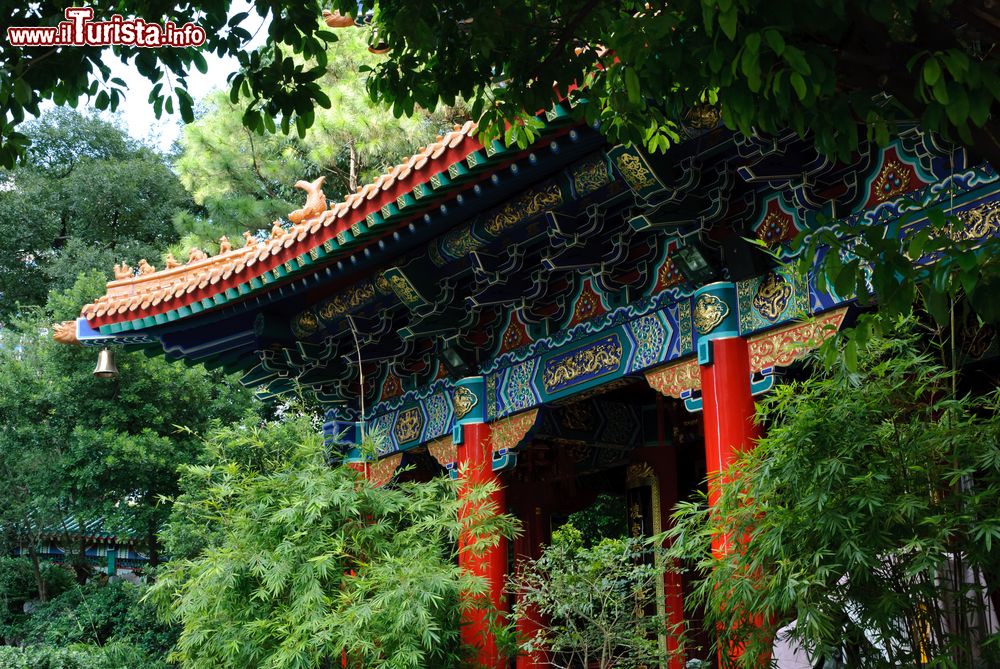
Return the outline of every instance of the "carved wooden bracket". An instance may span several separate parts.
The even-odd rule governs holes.
[[[507,452],[515,450],[527,434],[535,425],[537,421],[539,410],[536,409],[512,416],[493,423],[490,438],[490,445],[493,453]]]
[[[452,436],[450,434],[427,443],[427,449],[430,455],[442,466],[446,468],[456,463],[457,459],[457,447],[454,443]]]
[[[391,479],[402,460],[403,453],[396,453],[371,464],[369,468],[369,481],[376,486],[381,486],[387,483]]]
[[[748,341],[751,373],[756,373],[768,368],[785,367],[802,358],[818,347],[839,329],[847,312],[847,307],[820,315],[805,322],[789,324],[751,337]],[[649,385],[663,395],[680,399],[683,392],[701,390],[701,375],[695,359],[685,359],[646,372],[645,377]]]

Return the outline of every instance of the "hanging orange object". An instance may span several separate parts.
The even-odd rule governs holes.
[[[349,27],[354,25],[354,19],[349,15],[344,15],[337,11],[331,12],[328,10],[323,10],[322,15],[327,26],[335,28]]]

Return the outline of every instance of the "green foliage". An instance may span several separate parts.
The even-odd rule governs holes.
[[[205,113],[185,128],[176,165],[179,177],[204,210],[197,215],[181,213],[174,223],[184,239],[171,250],[178,259],[192,244],[212,248],[223,233],[235,242],[246,229],[269,228],[273,220],[283,217],[302,201],[303,193],[293,188],[295,181],[325,176],[324,192],[336,202],[442,133],[457,120],[465,121],[464,109],[447,107],[430,112],[418,108],[411,118],[396,119],[386,107],[374,104],[367,96],[360,68],[374,66],[380,59],[368,52],[362,31],[349,30],[326,49],[327,69],[315,82],[331,103],[328,109],[316,110],[314,122],[304,136],[273,134],[256,135],[242,125],[243,100],[234,101],[222,91],[209,98]]]
[[[7,642],[18,644],[21,648],[0,647],[0,665],[7,669],[12,667],[68,669],[168,669],[165,659],[176,638],[177,630],[159,621],[151,605],[141,600],[146,587],[118,581],[104,585],[91,584],[81,587],[74,584],[49,602],[36,607],[30,614],[19,616],[3,630],[3,635]],[[48,565],[68,575],[67,570]]]
[[[593,546],[605,538],[616,539],[625,537],[628,532],[625,501],[619,496],[604,494],[599,494],[592,505],[582,510],[570,514],[566,523],[579,531],[585,546]]]
[[[57,648],[46,646],[8,647],[0,647],[0,665],[7,669],[121,669],[125,666],[129,669],[170,669],[166,663],[156,658],[150,658],[137,649],[122,642],[114,642],[104,646],[77,645],[66,648]]]
[[[636,668],[656,665],[662,656],[658,638],[666,624],[663,616],[654,613],[658,580],[662,578],[662,569],[654,552],[640,540],[628,538],[604,539],[592,545],[587,545],[581,532],[570,523],[553,532],[552,543],[537,560],[527,561],[509,581],[508,590],[515,598],[513,618],[528,617],[541,622],[539,631],[528,638],[517,639],[521,652],[548,651],[552,667],[565,668],[584,666]]]
[[[20,305],[43,305],[49,289],[69,289],[80,271],[101,268],[109,279],[113,263],[126,258],[134,265],[140,256],[154,259],[159,250],[177,237],[169,222],[178,211],[190,207],[192,202],[162,156],[130,139],[122,128],[92,115],[57,108],[26,124],[25,132],[34,140],[26,164],[7,172],[0,172],[0,283],[0,319],[6,321],[18,313]]]
[[[999,162],[995,106],[1000,97],[1000,57],[994,47],[998,35],[987,4],[911,0],[844,3],[827,0],[756,2],[749,0],[683,0],[652,9],[640,0],[612,3],[501,1],[473,4],[452,0],[336,1],[333,6],[348,14],[373,11],[373,23],[365,38],[388,45],[388,55],[373,67],[368,91],[399,117],[463,98],[470,101],[473,117],[482,117],[489,136],[527,142],[537,128],[525,114],[546,108],[577,83],[569,98],[583,102],[576,113],[590,121],[599,121],[611,140],[641,143],[651,150],[664,150],[678,139],[678,127],[695,107],[718,104],[725,125],[745,133],[792,128],[828,155],[845,158],[864,137],[885,143],[898,123],[917,121],[925,128],[964,141]],[[255,0],[252,9],[270,19],[267,44],[254,51],[245,49],[257,20],[242,12],[229,18],[230,0],[210,0],[195,7],[156,0],[141,0],[128,5],[137,16],[170,18],[181,26],[197,11],[208,38],[205,48],[219,55],[236,55],[240,69],[229,78],[231,99],[243,98],[241,121],[253,133],[295,130],[300,137],[318,121],[317,109],[330,109],[336,105],[319,82],[329,68],[327,46],[351,30],[329,31],[319,22],[321,4],[314,0],[292,6],[272,0]],[[16,128],[45,99],[75,106],[82,97],[91,98],[99,109],[116,109],[124,87],[99,60],[101,49],[47,50],[0,48],[0,165],[10,166],[31,141]],[[195,119],[185,75],[206,65],[199,49],[118,48],[115,53],[155,84],[150,100],[157,115],[177,109],[186,123]],[[13,11],[10,21],[26,25],[53,25],[62,18],[62,3],[48,1],[34,4],[41,18]],[[93,4],[96,17],[107,17],[120,8],[106,1]]]
[[[216,421],[229,422],[243,416],[252,403],[252,395],[234,380],[217,373],[145,356],[140,352],[118,354],[119,377],[109,380],[93,379],[94,350],[56,344],[49,335],[48,323],[77,315],[79,306],[104,291],[99,275],[82,276],[71,290],[51,296],[47,309],[3,332],[0,351],[0,486],[14,494],[0,496],[0,523],[30,547],[41,527],[58,527],[65,516],[88,519],[104,516],[106,529],[136,533],[149,543],[170,510],[157,504],[158,497],[177,493],[178,465],[199,461],[203,444],[194,434],[177,430],[183,425],[196,432],[204,432]]]
[[[233,3],[228,0],[207,0],[196,5],[180,5],[168,0],[139,0],[130,2],[126,13],[118,2],[100,1],[90,4],[96,21],[108,20],[115,13],[125,13],[151,21],[171,20],[180,27],[191,21],[204,29],[207,40],[202,48],[170,48],[114,47],[114,54],[154,84],[149,99],[157,116],[177,111],[186,123],[194,119],[193,101],[187,91],[188,75],[193,69],[208,71],[203,49],[221,56],[236,56],[241,71],[230,79],[233,90],[242,92],[249,100],[244,117],[249,129],[263,130],[265,119],[276,119],[286,131],[292,126],[301,132],[313,124],[315,106],[328,107],[330,103],[314,81],[326,70],[325,46],[338,38],[330,31],[320,28],[320,4],[314,1],[290,4],[273,0],[254,0],[251,10],[270,18],[267,43],[255,52],[245,48],[261,19],[244,11],[228,15]],[[109,50],[96,47],[51,49],[11,47],[6,41],[0,44],[0,166],[10,167],[17,158],[23,156],[30,139],[17,129],[28,115],[39,115],[42,100],[75,107],[81,99],[91,100],[99,110],[116,110],[126,94],[124,81],[111,77],[111,71],[101,60]],[[65,2],[49,0],[8,10],[5,25],[53,26],[64,19]],[[302,54],[307,62],[293,60],[292,54]]]
[[[103,664],[100,654],[88,649],[65,649],[45,647],[0,647],[0,665],[8,669],[111,669]]]
[[[1000,578],[1000,412],[1000,396],[956,397],[951,376],[927,351],[927,343],[911,335],[871,339],[860,350],[856,373],[841,366],[819,371],[811,380],[781,385],[759,405],[759,420],[770,426],[754,450],[741,456],[728,473],[715,511],[708,512],[705,501],[680,504],[670,532],[672,558],[697,560],[698,584],[688,604],[704,609],[707,628],[718,630],[717,648],[745,648],[738,666],[756,666],[761,653],[769,651],[775,630],[795,619],[791,637],[817,656],[871,668],[907,666],[972,667],[979,656],[986,667],[997,664],[997,637],[987,626],[988,601]],[[731,549],[713,554],[712,541],[728,536]],[[898,323],[898,332],[913,332],[914,322]]]
[[[173,559],[195,559],[206,549],[216,547],[223,541],[229,508],[239,491],[238,487],[218,484],[227,475],[251,476],[272,474],[280,470],[299,449],[302,441],[311,432],[319,431],[303,419],[254,425],[255,415],[251,413],[234,428],[219,426],[209,431],[204,438],[204,465],[185,466],[180,472],[179,489],[182,493],[174,498],[170,518],[159,535],[166,550]]]
[[[493,538],[475,544],[480,549],[492,544],[500,534],[511,535],[511,522],[487,502],[490,488],[472,490],[473,513],[460,522],[456,483],[445,477],[377,489],[347,465],[330,466],[321,438],[306,418],[295,418],[287,424],[266,424],[255,435],[238,426],[212,436],[213,448],[223,459],[199,468],[187,467],[184,491],[171,522],[168,542],[190,548],[200,540],[204,547],[200,555],[170,560],[149,594],[168,618],[182,626],[174,657],[187,668],[320,668],[340,657],[343,649],[358,666],[377,668],[456,667],[463,654],[459,644],[459,611],[485,592],[483,580],[458,569],[456,541],[461,529]],[[209,530],[183,530],[182,523],[204,525]]]
[[[19,557],[0,557],[0,629],[19,619],[25,602],[38,598],[38,588],[31,559]],[[41,564],[41,574],[46,586],[46,591],[49,596],[57,596],[75,584],[72,573],[61,566],[46,562]],[[0,633],[0,637],[8,635]]]
[[[962,323],[971,315],[989,324],[1000,320],[1000,304],[994,297],[1000,282],[1000,240],[979,238],[969,234],[964,223],[957,216],[946,216],[942,208],[936,207],[914,209],[900,217],[899,226],[926,219],[926,223],[902,239],[878,225],[854,224],[844,221],[830,222],[819,230],[801,235],[792,246],[799,255],[794,267],[802,275],[813,274],[820,289],[844,297],[857,296],[862,305],[878,305],[879,314],[862,315],[856,327],[840,334],[826,346],[827,361],[832,362],[841,351],[844,361],[852,370],[856,367],[858,352],[869,339],[889,331],[896,318],[907,315],[915,305],[928,313],[939,329],[948,328],[955,317]]]
[[[123,647],[128,646],[148,656],[164,659],[176,640],[177,629],[159,621],[153,606],[142,599],[147,587],[118,580],[107,584],[92,584],[74,587],[39,607],[23,621],[18,630],[19,640],[26,645],[60,647],[82,644],[101,646],[116,643]]]
[[[362,8],[374,8],[374,29],[390,50],[385,60],[374,68],[368,91],[400,114],[461,95],[470,102],[473,118],[482,115],[489,135],[525,142],[535,134],[527,114],[550,107],[561,94],[581,104],[575,114],[600,125],[611,140],[641,144],[651,151],[662,151],[678,139],[678,129],[695,107],[717,106],[727,127],[747,135],[756,130],[771,134],[789,127],[813,140],[821,153],[846,160],[865,137],[885,144],[898,123],[917,121],[925,128],[971,144],[995,158],[1000,154],[995,111],[1000,95],[1000,58],[994,48],[998,33],[986,10],[948,1],[929,3],[913,0],[846,3],[823,0],[756,2],[749,0],[684,0],[654,7],[642,1],[580,3],[571,1],[462,3],[453,0],[365,1]],[[335,3],[343,12],[355,12],[352,0]]]

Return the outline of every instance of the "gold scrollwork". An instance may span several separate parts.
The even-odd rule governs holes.
[[[550,184],[544,188],[526,193],[507,203],[486,220],[485,229],[490,235],[497,236],[502,232],[523,220],[560,205],[564,199],[558,184]]]
[[[716,128],[721,121],[721,109],[717,106],[705,103],[699,103],[692,107],[688,112],[686,116],[688,124],[691,128],[703,130]]]
[[[787,366],[804,357],[812,350],[834,334],[840,326],[846,314],[846,308],[827,313],[805,322],[786,326],[749,338],[748,345],[751,371],[756,372],[769,368]]]
[[[491,449],[494,453],[504,450],[510,451],[516,449],[529,431],[535,424],[539,411],[535,409],[521,414],[515,415],[493,423],[490,435]]]
[[[647,169],[639,157],[630,153],[624,153],[617,157],[616,162],[622,174],[634,191],[640,191],[655,185],[657,183],[651,172]]]
[[[775,272],[771,272],[759,283],[753,295],[752,302],[753,307],[768,321],[775,322],[786,309],[794,291],[788,281],[781,275]]]
[[[375,280],[375,286],[379,292],[386,295],[393,292],[392,288],[388,281],[383,274],[379,274]]]
[[[454,258],[462,257],[479,248],[482,244],[472,234],[471,226],[452,234],[449,234],[443,241],[442,246],[444,251]]]
[[[772,247],[787,239],[793,224],[793,220],[791,216],[782,211],[771,211],[766,215],[757,231],[757,237],[763,241],[768,247]]]
[[[422,427],[423,421],[419,408],[413,407],[400,412],[397,417],[394,425],[393,432],[399,444],[401,444],[415,440],[419,438]]]
[[[455,389],[453,399],[453,403],[455,418],[459,420],[465,417],[478,403],[478,398],[476,394],[465,386],[460,386]]]
[[[612,335],[592,346],[580,349],[569,354],[554,358],[546,362],[543,374],[543,383],[547,392],[551,392],[597,376],[616,371],[621,366],[622,346],[617,335]]]
[[[421,303],[422,301],[418,294],[408,280],[400,274],[393,274],[387,277],[390,285],[393,291],[404,303],[412,305]]]
[[[673,363],[667,366],[647,372],[645,376],[648,384],[654,389],[666,396],[680,399],[683,392],[687,390],[699,390],[701,386],[700,368],[695,360],[690,359],[685,361]]]
[[[588,194],[610,183],[611,179],[608,173],[608,169],[602,157],[580,164],[573,168],[572,172],[575,186],[577,193],[581,196]]]
[[[385,484],[390,480],[401,463],[403,455],[402,452],[387,456],[370,465],[368,472],[368,479],[374,486],[379,487]]]
[[[427,445],[427,449],[430,455],[442,466],[446,466],[457,461],[457,447],[454,443],[452,436],[450,434],[430,442]]]
[[[307,310],[299,314],[295,319],[293,329],[297,335],[301,337],[310,335],[316,332],[319,328],[319,323],[315,315],[312,311]]]
[[[996,200],[986,204],[957,214],[958,219],[963,223],[962,229],[954,236],[959,240],[980,240],[1000,233],[1000,200]]]
[[[330,320],[347,312],[359,306],[363,303],[375,297],[375,285],[370,282],[363,282],[336,296],[321,305],[319,309],[319,316],[324,320]]]
[[[873,184],[873,195],[876,201],[883,202],[906,191],[910,181],[909,169],[899,161],[891,160],[886,162]]]
[[[730,310],[728,305],[717,296],[705,293],[699,296],[695,304],[692,314],[695,327],[700,335],[707,335],[720,325],[728,315]]]

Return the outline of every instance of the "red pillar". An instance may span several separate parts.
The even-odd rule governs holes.
[[[709,478],[709,505],[715,507],[720,493],[719,486],[727,480],[718,473],[727,471],[741,452],[753,448],[759,433],[754,422],[755,407],[751,389],[751,371],[747,341],[740,336],[737,297],[734,283],[718,282],[701,288],[696,292],[693,310],[694,325],[699,334],[697,353],[701,374],[702,400],[707,471]],[[713,538],[713,554],[720,557],[732,550],[732,536],[720,535]],[[728,667],[741,655],[741,648],[719,649],[719,666]],[[769,657],[760,658],[760,666],[767,666]]]
[[[637,448],[633,453],[633,462],[649,464],[656,478],[655,484],[658,488],[659,508],[652,508],[651,512],[658,515],[659,521],[654,521],[653,532],[662,531],[670,521],[670,516],[679,498],[677,475],[677,444],[669,443],[666,437],[666,419],[662,397],[657,397],[657,414],[658,442],[656,448]],[[677,652],[680,649],[675,631],[681,628],[684,622],[683,599],[683,578],[677,570],[668,569],[664,575],[664,600],[666,631],[666,648],[671,659],[667,663],[668,669],[684,669],[686,659]]]
[[[741,337],[715,339],[712,343],[712,362],[702,367],[701,371],[707,469],[710,480],[720,472],[727,470],[740,453],[753,447],[758,434],[754,420],[754,401],[751,394],[748,343]],[[715,551],[728,552],[728,537],[719,537],[713,544]],[[714,507],[719,495],[718,485],[710,485],[709,502]]]
[[[757,431],[753,421],[755,410],[750,383],[751,371],[747,341],[740,336],[737,297],[735,285],[729,282],[717,282],[703,287],[696,291],[692,313],[695,328],[698,333],[697,356],[701,374],[702,400],[707,470],[710,480],[721,471],[725,471],[741,452],[752,447],[757,437]],[[713,507],[717,501],[719,492],[716,485],[710,485],[709,502]],[[716,551],[727,550],[728,538],[720,537],[713,546]]]
[[[534,506],[523,510],[521,514],[522,534],[515,542],[515,571],[518,567],[518,562],[523,559],[536,559],[541,556],[542,546],[548,541],[547,532],[548,519],[541,506]],[[541,629],[540,613],[531,608],[527,614],[516,621],[518,638],[531,638]],[[516,658],[516,669],[542,669],[549,666],[547,654],[542,650],[532,653],[519,653]]]
[[[490,426],[481,421],[482,416],[473,409],[460,416],[461,442],[458,447],[458,466],[461,483],[460,496],[471,486],[492,483],[498,486],[490,498],[500,513],[506,512],[506,497],[499,475],[492,470],[492,451],[490,443]],[[507,543],[504,539],[497,545],[482,551],[475,552],[468,549],[480,539],[474,535],[463,534],[459,540],[459,563],[462,568],[487,580],[489,587],[489,600],[496,611],[504,610],[503,590],[505,585],[507,567]],[[461,637],[466,646],[474,649],[478,666],[487,669],[500,669],[506,665],[498,650],[495,637],[490,631],[489,608],[481,607],[468,611],[464,616]],[[482,384],[479,379],[467,379],[469,389],[480,397],[473,406],[480,409],[484,402],[481,396]],[[456,412],[460,406],[456,401]]]

